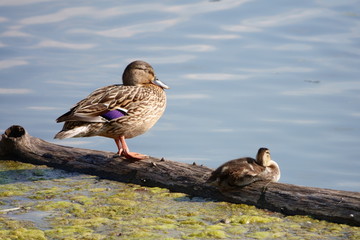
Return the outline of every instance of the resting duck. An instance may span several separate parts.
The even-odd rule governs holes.
[[[134,137],[144,133],[150,129],[159,119],[162,115],[166,107],[166,95],[164,89],[168,89],[169,87],[157,79],[153,69],[150,64],[143,61],[134,61],[125,68],[122,78],[124,84],[119,84],[107,86],[97,89],[84,99],[79,102],[72,108],[68,112],[57,118],[56,122],[65,122],[62,130],[54,136],[58,139],[77,137],[81,137],[102,136],[114,139],[118,149],[117,154],[126,158],[140,160],[149,157],[138,153],[130,152],[125,139]]]
[[[229,189],[236,187],[240,187],[251,184],[252,182],[264,180],[276,182],[280,179],[280,170],[278,165],[275,161],[271,160],[270,151],[266,148],[260,148],[257,153],[256,160],[249,157],[241,158],[229,161],[219,167],[213,172],[208,180],[208,182],[224,190]]]

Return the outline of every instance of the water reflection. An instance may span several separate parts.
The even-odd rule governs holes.
[[[351,91],[360,91],[360,82],[356,81],[341,81],[343,82],[338,82],[322,83],[321,86],[313,86],[310,88],[305,88],[296,90],[292,90],[283,92],[284,95],[300,96],[319,95],[345,95],[349,93]]]
[[[54,119],[98,87],[121,82],[121,75],[124,68],[130,61],[137,59],[148,61],[155,69],[159,78],[172,87],[168,92],[168,108],[164,116],[150,132],[128,142],[135,150],[155,156],[215,167],[228,160],[244,156],[253,156],[259,147],[271,148],[274,159],[280,164],[283,174],[281,181],[296,184],[360,191],[360,175],[357,150],[360,143],[359,120],[359,63],[358,38],[360,32],[356,1],[272,2],[243,0],[217,1],[169,2],[157,1],[150,3],[144,1],[134,3],[129,1],[81,2],[39,0],[21,1],[1,1],[0,34],[0,114],[2,131],[13,124],[23,125],[32,135],[61,144],[111,151],[115,151],[111,139],[99,138],[71,139],[64,141],[53,141],[53,136],[61,127]]]
[[[13,59],[9,60],[4,60],[0,61],[0,70],[14,67],[18,66],[27,65],[29,64],[29,62],[21,59]],[[5,43],[4,45],[3,43],[3,47],[6,47]]]
[[[30,89],[22,89],[18,88],[20,89],[12,88],[0,88],[0,94],[3,95],[8,95],[27,94],[32,92],[32,90]]]

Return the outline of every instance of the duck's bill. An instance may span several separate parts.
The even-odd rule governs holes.
[[[159,80],[160,79],[155,78],[154,83],[155,84],[163,88],[164,89],[169,89],[170,87],[165,84]]]

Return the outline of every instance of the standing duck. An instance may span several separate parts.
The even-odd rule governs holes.
[[[149,157],[142,154],[130,152],[125,140],[137,136],[146,132],[157,122],[164,112],[166,107],[166,95],[164,89],[168,89],[169,87],[157,79],[153,69],[150,64],[143,61],[134,61],[126,67],[122,76],[123,84],[118,84],[107,86],[97,89],[56,120],[58,122],[65,122],[62,130],[54,136],[58,139],[77,137],[81,137],[102,136],[114,139],[118,149],[117,154],[128,159],[140,160]]]
[[[249,157],[241,158],[229,161],[225,163],[212,172],[208,182],[213,184],[221,189],[225,190],[230,189],[236,187],[240,187],[251,184],[252,182],[264,180],[268,181],[277,182],[280,178],[280,169],[277,163],[271,159],[270,153],[269,149],[265,148],[260,148],[255,159]]]

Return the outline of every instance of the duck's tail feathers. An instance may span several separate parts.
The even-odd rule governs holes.
[[[71,129],[67,130],[63,130],[56,134],[54,137],[56,139],[72,138],[77,137],[84,137],[87,132],[88,128],[87,126],[81,126]]]

